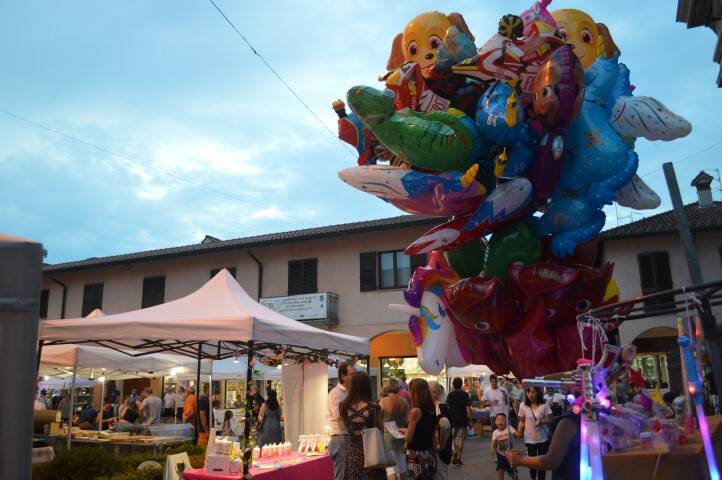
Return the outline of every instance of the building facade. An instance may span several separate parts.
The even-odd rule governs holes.
[[[253,298],[281,300],[289,304],[307,294],[328,293],[334,304],[324,315],[314,317],[310,324],[338,332],[371,338],[371,367],[378,369],[377,382],[390,375],[423,375],[414,360],[415,351],[405,315],[388,309],[388,304],[404,302],[403,291],[415,267],[426,263],[426,256],[406,257],[404,248],[439,221],[430,217],[403,216],[392,218],[222,241],[208,236],[199,244],[45,266],[40,317],[53,319],[83,317],[98,307],[108,314],[123,312],[177,299],[196,290],[222,268],[226,268]],[[670,211],[606,231],[601,236],[602,259],[615,263],[614,276],[624,299],[688,285],[690,281],[674,217]],[[623,324],[618,331],[622,343],[635,343],[643,355],[639,361],[647,376],[662,385],[670,383],[667,365],[676,340],[675,317],[651,317]],[[705,281],[722,279],[722,204],[704,196],[705,206],[695,203],[686,207]]]

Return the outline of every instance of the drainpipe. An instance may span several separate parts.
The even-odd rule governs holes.
[[[67,295],[67,286],[63,283],[58,280],[51,274],[49,276],[51,280],[57,284],[62,287],[63,291],[62,295],[61,312],[60,318],[63,319],[65,318],[65,314]]]
[[[257,293],[257,300],[261,300],[259,299],[262,298],[263,286],[263,265],[260,260],[256,257],[250,249],[248,249],[248,253],[250,257],[254,260],[258,267]]]

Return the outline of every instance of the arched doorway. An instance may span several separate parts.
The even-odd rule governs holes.
[[[633,368],[640,370],[645,380],[649,383],[648,388],[659,389],[661,393],[671,390],[680,392],[682,387],[679,353],[677,343],[677,330],[671,327],[663,326],[648,328],[636,336],[632,343],[637,347],[637,354],[633,364]]]

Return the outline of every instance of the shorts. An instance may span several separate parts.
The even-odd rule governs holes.
[[[395,461],[396,465],[386,468],[387,475],[391,475],[394,474],[399,475],[407,472],[407,463],[406,454],[403,447],[398,449],[388,449]]]
[[[513,474],[514,470],[509,463],[504,455],[503,455],[496,451],[496,471],[503,470],[508,473]]]

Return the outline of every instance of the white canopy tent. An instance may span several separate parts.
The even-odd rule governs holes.
[[[360,356],[368,357],[370,351],[368,339],[323,330],[286,317],[260,304],[248,295],[227,270],[223,269],[197,291],[179,299],[145,309],[93,318],[47,320],[41,323],[39,338],[41,342],[56,343],[90,342],[100,346],[122,350],[134,350],[135,357],[169,351],[197,359],[199,381],[201,358],[219,360],[232,357],[276,356],[279,347],[288,355],[310,354],[322,357],[330,355],[353,358]],[[252,380],[252,368],[247,364],[246,381]],[[248,440],[250,419],[247,416],[244,435]]]
[[[197,291],[179,299],[145,309],[93,318],[47,320],[41,323],[40,341],[49,342],[93,342],[102,346],[139,349],[148,352],[171,351],[193,357],[198,355],[197,347],[202,346],[201,356],[217,359],[232,357],[244,352],[250,341],[256,344],[255,353],[269,345],[287,345],[309,350],[322,350],[331,353],[369,355],[368,339],[323,330],[286,317],[258,303],[245,292],[227,270],[223,269]]]

